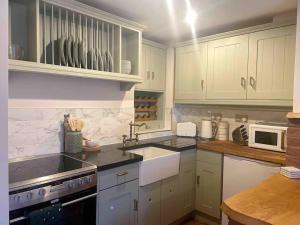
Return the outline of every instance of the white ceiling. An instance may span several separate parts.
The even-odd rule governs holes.
[[[78,0],[82,2],[130,20],[143,24],[146,28],[143,34],[146,38],[163,43],[168,43],[191,39],[192,35],[191,28],[184,21],[186,10],[186,0]],[[190,0],[191,5],[198,15],[195,27],[197,36],[201,36],[218,32],[230,30],[271,21],[272,16],[288,11],[295,10],[297,5],[297,0]],[[167,2],[171,2],[174,7],[169,8]]]

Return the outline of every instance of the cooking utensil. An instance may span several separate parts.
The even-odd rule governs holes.
[[[69,125],[71,129],[71,131],[75,132],[76,130],[76,122],[75,118],[69,118],[68,121]]]
[[[82,129],[84,125],[83,121],[80,119],[76,119],[76,130],[78,131],[82,131]]]

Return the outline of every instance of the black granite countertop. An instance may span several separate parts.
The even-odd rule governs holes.
[[[113,168],[132,163],[142,161],[143,157],[139,155],[133,154],[126,151],[137,148],[152,146],[163,148],[168,150],[177,151],[182,151],[191,149],[196,148],[197,144],[197,139],[195,138],[180,137],[174,136],[168,136],[143,140],[138,143],[129,143],[124,149],[122,144],[115,144],[102,146],[101,151],[97,152],[82,152],[74,154],[72,153],[65,153],[65,154],[73,157],[93,164],[97,166],[99,172],[101,171]]]

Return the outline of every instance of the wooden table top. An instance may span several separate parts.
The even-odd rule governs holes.
[[[244,191],[232,197],[225,200],[222,205],[223,212],[229,216],[233,220],[246,225],[296,225],[300,224],[300,179],[290,179],[281,175],[278,173],[255,187]]]
[[[200,149],[212,151],[227,154],[244,157],[248,158],[253,159],[269,162],[285,165],[286,161],[286,154],[284,153],[277,152],[265,150],[261,149],[251,148],[247,146],[241,146],[230,141],[213,141],[209,142],[201,142],[197,145],[198,149]]]

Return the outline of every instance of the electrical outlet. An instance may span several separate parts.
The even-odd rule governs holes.
[[[221,121],[222,117],[222,114],[220,113],[212,113],[212,118],[213,116],[214,120]]]
[[[236,114],[235,117],[235,121],[238,122],[248,122],[248,115],[246,114]]]

